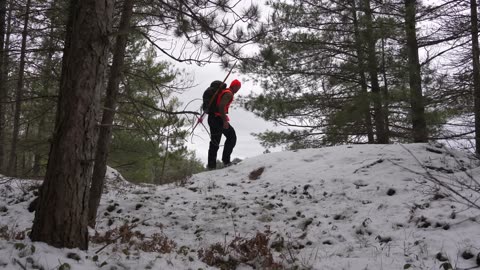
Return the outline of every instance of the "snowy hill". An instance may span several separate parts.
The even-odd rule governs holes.
[[[476,203],[480,197],[480,186],[476,180],[480,178],[480,163],[468,154],[426,144],[406,145],[356,145],[273,153],[245,160],[239,164],[223,169],[194,175],[184,186],[136,186],[129,184],[113,171],[109,173],[108,192],[103,196],[96,228],[90,230],[91,241],[89,252],[53,248],[41,243],[33,243],[25,236],[31,225],[34,215],[26,210],[33,199],[35,181],[13,179],[0,185],[0,269],[56,269],[62,266],[66,269],[324,269],[451,269],[469,269],[480,265],[480,238],[478,221],[480,210],[468,205],[468,201]],[[446,182],[452,189],[442,187]]]

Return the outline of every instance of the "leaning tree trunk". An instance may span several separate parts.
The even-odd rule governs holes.
[[[405,0],[405,24],[407,44],[409,80],[412,124],[413,130],[413,138],[414,142],[427,142],[428,138],[425,115],[425,110],[421,82],[421,70],[419,60],[417,39],[416,36],[416,21],[415,17],[416,13],[415,0]]]
[[[4,149],[5,127],[5,103],[4,103],[7,89],[6,84],[7,79],[6,74],[7,69],[5,60],[6,48],[5,44],[6,24],[6,14],[7,0],[0,0],[0,172],[2,172],[4,161]]]
[[[477,4],[476,0],[471,0],[471,27],[472,49],[473,75],[474,90],[475,130],[475,138],[476,154],[480,156],[480,64],[479,55],[480,53],[478,37],[478,19]]]
[[[50,152],[45,179],[42,187],[30,237],[34,241],[41,241],[56,247],[78,248],[86,250],[88,246],[88,211],[89,185],[91,180],[96,146],[96,122],[107,62],[109,39],[114,2],[113,0],[98,1],[92,0],[71,0],[63,60],[59,99],[54,137]]]
[[[28,31],[28,26],[30,14],[30,10],[31,0],[27,0],[26,7],[24,22],[24,27],[22,33],[22,37],[20,58],[19,73],[16,90],[15,97],[15,108],[13,126],[13,130],[11,146],[9,158],[8,169],[8,174],[11,176],[16,176],[17,172],[17,149],[19,133],[20,125],[21,103],[23,93],[24,81],[25,62],[26,52],[26,43]]]
[[[378,69],[377,62],[376,51],[375,47],[376,41],[373,34],[373,25],[372,12],[370,4],[370,0],[364,0],[365,23],[366,23],[365,37],[367,41],[367,50],[368,72],[370,76],[375,116],[374,117],[376,131],[377,137],[377,143],[384,144],[389,142],[388,134],[386,133],[384,119],[384,114],[382,106],[382,96],[379,84],[378,77]]]
[[[113,119],[114,119],[117,102],[117,96],[123,68],[128,34],[133,7],[133,0],[124,0],[122,15],[120,22],[119,31],[116,42],[112,65],[110,72],[110,76],[108,84],[101,125],[98,139],[98,143],[95,156],[95,162],[90,193],[88,221],[89,225],[94,227],[98,208],[103,190],[105,174],[106,173],[109,145],[111,141]]]
[[[358,72],[360,77],[361,93],[363,98],[362,101],[363,112],[365,120],[365,125],[367,133],[368,143],[373,144],[374,142],[374,137],[373,126],[370,111],[370,98],[368,92],[368,88],[367,81],[365,73],[365,57],[363,43],[361,39],[360,30],[359,30],[357,14],[357,8],[355,2],[357,0],[352,0],[352,12],[354,28],[355,39],[355,43],[358,60]]]

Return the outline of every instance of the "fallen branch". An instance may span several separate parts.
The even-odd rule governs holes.
[[[372,163],[361,167],[357,169],[353,172],[354,174],[358,172],[360,170],[372,167],[377,164],[383,163],[384,161],[384,159],[380,159],[376,160],[376,161]]]
[[[14,262],[20,266],[23,270],[27,270],[26,266],[23,265],[20,261],[15,258],[14,257]]]

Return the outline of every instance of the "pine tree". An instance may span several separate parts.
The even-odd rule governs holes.
[[[112,66],[110,71],[106,94],[104,107],[96,152],[95,157],[95,162],[90,190],[89,207],[89,224],[94,228],[97,211],[100,201],[103,189],[108,153],[108,149],[111,139],[113,121],[117,104],[117,96],[124,66],[124,61],[127,44],[127,39],[130,28],[131,19],[133,11],[133,0],[124,0],[118,32],[113,55]]]
[[[267,79],[262,82],[266,93],[253,99],[247,103],[247,108],[269,120],[273,120],[281,125],[306,128],[307,132],[292,131],[288,137],[281,134],[276,138],[285,142],[296,140],[295,145],[320,145],[350,142],[374,141],[373,133],[379,143],[388,142],[387,125],[388,118],[384,114],[381,88],[378,77],[379,63],[377,58],[378,50],[378,35],[377,18],[373,18],[369,1],[362,1],[358,3],[354,1],[316,1],[310,2],[294,1],[290,3],[274,3],[270,35],[261,43],[265,44],[257,59],[246,64],[245,71],[250,70]],[[375,119],[375,129],[372,128],[371,113]],[[372,103],[373,111],[369,108]]]
[[[478,39],[479,36],[478,31],[478,11],[477,13],[478,6],[476,0],[470,0],[471,16],[471,27],[472,49],[472,65],[473,77],[474,99],[474,104],[475,126],[475,139],[476,151],[477,155],[480,155],[480,61],[479,59],[480,55],[480,51]]]
[[[7,90],[6,87],[7,74],[6,57],[6,49],[7,47],[5,43],[6,27],[6,22],[7,0],[0,0],[0,172],[3,168],[5,151],[4,149],[5,137],[5,98]]]
[[[88,241],[87,218],[89,188],[96,144],[96,122],[105,69],[107,64],[108,40],[113,10],[113,1],[105,1],[100,4],[94,0],[83,1],[71,0],[70,5],[69,22],[67,28],[67,34],[64,51],[59,103],[54,137],[49,159],[46,176],[42,187],[31,234],[31,240],[45,242],[56,247],[62,247],[88,249]]]
[[[26,47],[28,31],[30,14],[31,0],[27,0],[25,8],[22,36],[20,56],[19,67],[19,74],[17,79],[17,83],[15,95],[15,111],[14,115],[13,128],[12,141],[10,151],[8,167],[8,174],[12,176],[16,176],[17,174],[16,168],[17,158],[17,146],[19,137],[21,108],[24,89],[24,79],[25,67]]]
[[[428,138],[425,114],[425,108],[424,99],[422,91],[421,78],[421,71],[418,53],[418,47],[416,33],[416,0],[405,0],[405,25],[407,41],[406,47],[407,46],[409,65],[408,64],[409,75],[410,95],[412,115],[413,137],[415,142],[427,142]]]

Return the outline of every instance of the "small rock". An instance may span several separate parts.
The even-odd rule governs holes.
[[[308,218],[310,219],[306,219],[304,222],[303,221],[301,225],[300,223],[300,230],[301,228],[304,232],[308,227],[308,226],[312,224],[313,223],[313,219],[312,218]]]
[[[250,171],[249,178],[251,180],[258,180],[263,173],[265,169],[265,167],[261,167],[257,169],[251,172]]]
[[[440,261],[443,262],[448,261],[448,259],[445,255],[440,252],[436,254],[435,258]]]
[[[78,254],[71,252],[67,254],[67,258],[72,259],[78,261],[82,260],[81,259],[81,258]]]
[[[109,212],[113,212],[116,208],[117,204],[112,204],[114,205],[109,205],[106,210]]]
[[[466,250],[463,253],[462,251],[462,255],[461,255],[463,259],[468,260],[474,257],[474,256],[470,251]]]
[[[396,192],[396,190],[391,188],[387,191],[387,195],[389,196],[393,196]]]
[[[368,182],[367,184],[364,180],[359,179],[361,180],[355,180],[353,183],[357,188],[362,187],[368,186]]]
[[[380,243],[387,243],[393,240],[392,239],[390,236],[383,237],[379,236],[378,236],[377,235],[377,239],[378,239]]]

